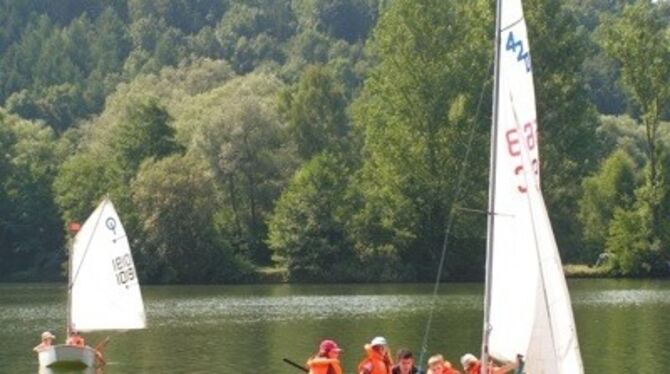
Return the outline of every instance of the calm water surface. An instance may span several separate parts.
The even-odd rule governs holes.
[[[282,362],[285,357],[303,363],[323,337],[335,338],[344,349],[343,362],[345,373],[353,373],[362,353],[362,345],[375,335],[385,335],[393,350],[405,345],[419,354],[432,300],[432,285],[326,285],[192,286],[149,286],[143,288],[149,326],[148,330],[114,333],[106,351],[107,364],[104,374],[131,373],[261,373],[294,374],[300,372]],[[569,284],[586,373],[667,373],[670,363],[670,281],[591,280],[573,280]],[[65,287],[61,285],[0,285],[0,373],[38,373],[37,362],[31,351],[43,330],[51,330],[62,342],[65,322]],[[435,305],[435,312],[428,343],[428,354],[439,352],[456,364],[461,353],[479,351],[482,320],[482,285],[472,283],[442,284]],[[89,345],[102,340],[106,334],[86,334]]]

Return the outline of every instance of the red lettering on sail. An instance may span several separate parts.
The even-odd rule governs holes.
[[[508,147],[508,151],[511,156],[516,157],[521,155],[521,150],[519,146],[520,142],[518,138],[516,129],[511,129],[506,132],[506,138]]]
[[[523,176],[521,176],[519,185],[517,187],[518,191],[522,193],[526,193],[527,191],[527,186],[525,186],[525,184],[523,180],[524,179]],[[515,168],[515,173],[518,177],[523,171],[523,166],[519,165]]]
[[[523,134],[521,138],[519,136],[516,128],[511,129],[506,132],[505,136],[507,143],[507,150],[511,157],[520,157],[522,154],[522,146],[524,146],[529,155],[532,159],[530,159],[532,174],[538,177],[539,173],[539,163],[532,151],[537,147],[536,129],[535,131],[536,121],[534,120],[526,123],[522,126]],[[523,160],[519,160],[520,164],[515,166],[514,173],[518,178],[518,183],[517,188],[519,192],[526,193],[528,189],[526,178],[523,173],[524,169],[523,164]]]
[[[534,149],[536,144],[534,126],[533,127],[533,122],[529,122],[524,125],[524,132],[526,135],[526,140],[529,151]]]

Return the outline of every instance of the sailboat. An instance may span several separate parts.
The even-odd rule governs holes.
[[[82,332],[139,329],[146,328],[145,312],[138,279],[125,230],[110,199],[104,199],[86,221],[76,235],[70,252],[68,268],[69,277],[68,294],[67,336],[72,331]],[[96,366],[96,349],[89,346],[78,346],[62,344],[53,346],[39,352],[40,367],[52,368],[67,367],[91,368]]]
[[[485,374],[490,359],[506,362],[516,361],[518,355],[523,356],[525,372],[536,374],[579,374],[584,372],[570,300],[558,250],[540,187],[540,179],[537,125],[531,58],[521,0],[497,0],[496,11],[495,77],[492,124],[485,293],[484,302],[484,321],[482,342],[481,373]]]

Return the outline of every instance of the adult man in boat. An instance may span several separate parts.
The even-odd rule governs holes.
[[[39,353],[39,352],[47,349],[51,347],[54,339],[55,339],[55,336],[51,333],[48,331],[46,331],[41,334],[41,343],[36,346],[33,348],[33,352]]]
[[[72,345],[82,347],[86,346],[85,345],[85,341],[83,337],[75,330],[70,331],[70,335],[66,340],[66,345]]]
[[[481,362],[472,353],[467,353],[461,357],[461,362],[466,374],[480,374],[481,370]],[[509,371],[517,368],[517,362],[512,362],[514,363],[509,363],[501,367],[498,367],[492,364],[488,364],[488,372],[491,374],[505,374]]]
[[[307,361],[307,365],[309,369],[309,374],[342,374],[342,370],[340,365],[339,356],[342,350],[339,347],[335,341],[327,339],[321,342],[319,348],[319,352]]]
[[[418,368],[415,367],[415,361],[413,355],[411,351],[405,348],[402,348],[398,350],[396,357],[397,363],[392,369],[391,372],[393,374],[418,374],[419,372]]]
[[[358,374],[391,374],[392,361],[388,352],[388,345],[386,340],[384,337],[378,336],[373,339],[369,344],[365,344],[364,348],[367,355],[358,365]]]

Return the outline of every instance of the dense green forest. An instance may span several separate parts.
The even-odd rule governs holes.
[[[253,282],[263,268],[281,268],[289,281],[418,281],[434,279],[450,212],[456,207],[485,210],[487,203],[494,13],[493,0],[0,0],[0,281],[62,280],[68,245],[67,222],[84,220],[106,194],[110,196],[123,220],[141,277],[152,283]],[[524,0],[533,60],[542,161],[543,190],[564,262],[593,264],[605,252],[604,270],[616,276],[666,275],[670,254],[670,5],[667,1]],[[444,279],[478,279],[482,275],[486,230],[486,216],[457,209],[450,233]],[[463,160],[471,138],[472,150],[467,165]],[[460,174],[465,177],[460,192],[455,188]]]

